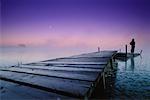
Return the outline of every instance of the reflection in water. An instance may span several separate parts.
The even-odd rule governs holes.
[[[131,59],[131,65],[130,68],[131,66],[131,71],[134,71],[135,64],[134,61],[134,57],[131,57],[130,61]]]
[[[127,61],[125,61],[125,70],[127,70]]]
[[[130,63],[132,64],[128,65],[128,61],[125,61],[125,70],[130,69],[130,71],[134,71],[135,65],[134,57],[131,57],[130,59]],[[129,68],[128,69],[128,67],[129,67]]]

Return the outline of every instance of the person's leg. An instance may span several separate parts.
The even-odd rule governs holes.
[[[134,48],[135,47],[131,46],[131,53],[134,53]]]
[[[136,46],[132,46],[131,49],[131,53],[134,53],[135,47]]]
[[[135,50],[135,46],[133,46],[133,54]]]

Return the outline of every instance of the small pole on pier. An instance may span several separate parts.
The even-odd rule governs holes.
[[[98,52],[100,52],[100,47],[98,47]]]
[[[126,50],[125,55],[127,59],[127,45],[125,45],[125,52]]]

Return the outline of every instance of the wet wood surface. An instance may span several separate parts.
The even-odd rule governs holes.
[[[31,87],[40,89],[44,91],[50,92],[52,95],[54,92],[56,99],[58,95],[62,95],[62,97],[66,97],[70,98],[71,97],[80,98],[84,98],[89,95],[89,90],[90,92],[93,88],[93,84],[95,84],[98,78],[98,77],[102,77],[103,72],[108,63],[112,57],[116,52],[117,51],[100,51],[102,52],[97,52],[89,53],[68,57],[52,59],[43,61],[26,64],[23,64],[18,66],[2,67],[0,69],[0,76],[1,80],[6,81],[13,82],[13,84],[27,85],[25,86],[30,87]]]

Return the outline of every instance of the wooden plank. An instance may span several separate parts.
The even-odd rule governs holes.
[[[79,68],[83,68],[96,69],[102,69],[107,65],[105,64],[102,64],[98,65],[53,65],[56,67],[66,67],[69,68],[67,67]]]
[[[127,53],[127,57],[131,58],[132,57],[136,57],[140,55],[140,53]],[[125,57],[126,55],[126,53],[120,52],[121,53],[117,53],[115,57]]]
[[[78,97],[83,97],[87,92],[91,86],[92,83],[90,82],[81,81],[73,80],[64,79],[49,77],[34,75],[23,73],[10,72],[6,71],[0,71],[1,74],[0,77],[4,77],[14,80],[28,83],[37,85],[41,86],[54,90],[58,92],[58,94],[62,92],[67,94],[71,94]]]
[[[88,69],[92,71],[93,70],[98,69],[102,69],[107,65],[64,65],[50,66],[51,65],[43,66],[39,66],[35,64],[36,65],[31,65],[33,64],[29,65],[21,65],[18,67],[32,68],[43,69],[47,70],[45,69],[50,70],[56,69],[60,70],[58,69],[63,70],[63,69],[66,70],[64,69],[69,70],[77,70],[75,69],[82,70],[83,69],[84,70]]]
[[[105,66],[105,65],[98,66],[97,68],[93,68],[92,66],[90,67],[80,67],[68,66],[69,67],[60,66],[62,67],[58,66],[39,66],[25,65],[21,65],[18,67],[19,66],[9,67],[9,69],[20,68],[29,69],[34,70],[34,69],[38,70],[42,70],[57,71],[69,71],[74,72],[75,71],[84,72],[82,71],[87,72],[100,72],[102,68],[103,70]],[[5,67],[1,67],[0,69],[7,69]]]
[[[74,68],[84,68],[95,69],[104,68],[105,65],[106,67],[106,63],[104,64],[97,64],[99,65],[95,64],[94,65],[92,64],[93,65],[87,64],[89,65],[80,64],[82,65],[78,64],[74,64],[76,65],[72,64],[70,65],[66,64],[62,64],[56,65],[44,63],[45,64],[41,63],[43,64],[36,62],[38,63],[33,63],[20,65],[21,67],[24,66],[22,67],[26,66],[30,66],[34,68],[35,67],[36,68],[37,66],[37,69],[39,65],[39,67],[43,67],[43,69],[45,69],[51,67],[61,67]]]
[[[44,76],[53,77],[68,79],[76,80],[85,81],[91,81],[91,82],[96,80],[97,75],[100,73],[101,73],[102,70],[100,68],[98,73],[98,70],[97,72],[81,71],[56,71],[44,70],[40,70],[34,69],[34,70],[25,68],[21,68],[13,67],[15,68],[4,69],[0,69],[4,71],[9,71],[22,73],[26,73],[31,74]]]
[[[115,53],[118,51],[101,51],[99,52],[87,53],[73,56],[71,56],[72,58],[83,57],[110,57]]]
[[[45,100],[52,99],[67,99],[72,97],[68,97],[54,93],[50,92],[43,91],[35,88],[33,88],[26,86],[21,85],[11,82],[0,80],[0,88],[1,86],[0,93],[0,99],[3,100],[43,100],[47,99]]]
[[[42,61],[45,62],[57,61],[60,62],[105,62],[109,60],[111,58],[109,57],[102,57],[104,58],[98,57],[80,57],[74,58],[76,57],[70,58],[72,57],[68,57],[66,58],[59,58],[50,60]]]
[[[45,64],[58,65],[96,65],[107,64],[107,62],[65,62],[59,61],[61,62],[55,61],[48,61],[44,62],[39,62]]]

